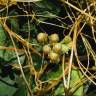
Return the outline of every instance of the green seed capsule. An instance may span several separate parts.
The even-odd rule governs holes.
[[[51,63],[54,63],[59,62],[60,58],[59,60],[59,55],[58,54],[54,52],[50,52],[48,55],[48,59],[49,58]]]
[[[52,43],[57,43],[59,41],[59,37],[58,34],[52,34],[49,38],[49,42]]]
[[[60,43],[56,43],[53,47],[53,51],[57,53],[60,53],[62,49],[62,45]]]
[[[37,38],[38,42],[43,43],[47,41],[47,39],[48,35],[45,33],[39,33],[37,36]]]
[[[49,45],[44,45],[43,48],[43,53],[46,54],[50,53],[51,49]]]
[[[68,34],[66,37],[65,35],[64,42],[66,44],[67,44],[71,42],[72,40],[70,36]]]
[[[70,49],[68,45],[64,44],[62,44],[62,52],[63,54],[68,53],[68,52]]]

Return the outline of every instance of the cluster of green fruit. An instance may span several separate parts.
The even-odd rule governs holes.
[[[65,36],[65,38],[61,41],[59,41],[59,37],[58,34],[54,33],[56,34],[51,34],[49,37],[48,34],[44,33],[39,33],[37,36],[37,40],[38,42],[43,44],[43,46],[42,50],[44,54],[44,55],[48,56],[48,60],[49,59],[51,63],[56,63],[60,61],[60,56],[65,53],[69,51],[71,47],[70,45],[72,41],[71,37],[69,35]]]

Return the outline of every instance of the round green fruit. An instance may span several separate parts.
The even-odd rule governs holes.
[[[69,53],[67,52],[71,49],[70,48],[68,45],[64,44],[62,44],[62,53],[64,54],[65,53]]]
[[[51,49],[49,45],[44,45],[43,48],[43,53],[46,54],[50,53]]]
[[[38,42],[43,43],[47,41],[47,39],[48,35],[45,33],[39,33],[37,36],[37,38]]]
[[[52,34],[51,36],[50,34],[49,41],[51,43],[57,43],[59,41],[59,37],[58,34]]]
[[[51,63],[55,63],[59,61],[59,55],[58,54],[54,52],[50,52],[48,55],[48,59],[49,58]]]
[[[62,47],[63,46],[59,43],[55,43],[57,44],[54,44],[53,49],[53,51],[57,53],[61,53]]]
[[[71,42],[72,40],[70,36],[68,35],[66,35],[64,39],[64,42],[63,43],[67,44]]]

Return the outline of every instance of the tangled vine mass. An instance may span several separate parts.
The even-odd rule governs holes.
[[[0,0],[0,96],[96,96],[96,67],[96,0]]]

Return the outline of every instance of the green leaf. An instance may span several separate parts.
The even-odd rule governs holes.
[[[76,68],[72,69],[71,73],[70,88],[73,88],[74,91],[73,91],[74,93],[73,96],[82,96],[83,95],[83,85],[82,84],[81,78],[82,78],[82,73],[80,72],[79,69],[76,69]],[[76,89],[74,86],[76,86],[78,83],[79,82],[79,85],[81,83],[81,86],[79,86],[79,88]],[[79,81],[80,81],[80,82]]]
[[[8,20],[7,20],[10,25],[12,31],[16,32],[17,34],[19,31],[19,23],[20,25],[19,20],[18,18],[10,18],[12,17],[8,18]],[[19,15],[17,11],[15,10],[17,9],[12,9],[14,10],[9,11],[9,15],[11,16],[15,16]]]
[[[10,17],[8,21],[10,22],[11,26],[11,30],[17,33],[19,32],[19,26],[18,19],[11,18]]]
[[[47,75],[48,78],[50,79],[54,79],[58,78],[62,75],[62,71],[59,67],[58,69],[54,71],[54,70],[49,71]]]
[[[17,90],[13,96],[26,96],[27,92],[26,93],[26,88],[27,87],[23,86],[21,87]]]
[[[28,34],[29,30],[28,23],[25,23],[20,30],[20,31],[27,32]],[[38,33],[37,32],[37,30],[35,25],[30,24],[30,29],[31,33]],[[35,34],[31,34],[33,35]]]
[[[13,96],[22,96],[20,95],[25,96],[26,96],[27,92],[26,85],[22,77],[16,76],[16,83],[17,83],[19,88],[17,90],[14,94]],[[28,76],[29,76],[29,75],[28,74]]]
[[[9,61],[14,57],[16,56],[14,51],[10,50],[5,50],[4,55],[3,56],[5,60]],[[12,45],[7,46],[10,48],[13,48]]]
[[[0,80],[0,96],[14,96],[12,95],[16,92],[17,88],[10,86],[6,84]],[[14,82],[15,81],[13,81],[8,77],[1,79],[5,81],[8,83],[12,84],[13,86]]]
[[[54,3],[52,1],[49,1],[49,0],[42,0],[41,2],[37,2],[36,5],[33,5],[33,9],[35,13],[37,14],[38,17],[37,17],[40,21],[43,21],[49,18],[55,18],[57,14],[60,12],[60,6],[59,5],[58,2],[54,1]],[[37,5],[37,6],[36,5]]]
[[[4,46],[6,39],[6,35],[4,30],[1,24],[0,25],[0,46]],[[0,50],[0,57],[3,57],[3,50]]]
[[[0,25],[0,46],[3,46],[5,42],[6,38],[5,32],[1,24]]]
[[[64,88],[63,83],[62,85],[61,83],[55,91],[54,95],[57,96],[63,96],[64,92]]]
[[[41,57],[36,54],[32,55],[33,62],[35,62],[34,65],[35,69],[38,70],[40,69],[42,62],[42,57]]]

